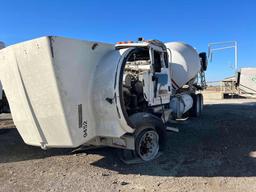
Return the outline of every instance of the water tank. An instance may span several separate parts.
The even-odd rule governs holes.
[[[195,77],[200,70],[201,68],[200,59],[198,54],[196,50],[191,46],[190,45],[179,42],[168,42],[170,43],[165,43],[166,47],[170,51],[171,75],[172,80],[174,88],[179,88],[186,84],[189,81]]]

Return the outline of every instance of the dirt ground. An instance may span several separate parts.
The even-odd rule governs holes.
[[[69,149],[53,149],[44,151],[39,148],[26,145],[22,140],[8,115],[1,115],[0,126],[0,191],[4,191],[8,192],[15,191],[82,191],[175,191],[179,192],[192,191],[196,192],[207,191],[244,192],[256,192],[256,100],[242,99],[238,100],[208,100],[201,118],[192,118],[186,121],[182,121],[174,125],[180,129],[179,133],[168,133],[168,146],[164,154],[157,159],[148,163],[136,165],[124,165],[117,157],[117,150],[109,148],[94,149],[75,154]]]

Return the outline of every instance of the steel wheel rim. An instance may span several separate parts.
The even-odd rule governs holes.
[[[149,161],[155,158],[158,153],[159,149],[159,137],[156,131],[148,131],[144,133],[144,134],[140,139],[138,147],[138,155],[145,161]]]

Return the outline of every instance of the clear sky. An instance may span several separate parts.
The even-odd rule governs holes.
[[[135,40],[139,37],[143,37],[146,39],[158,39],[165,42],[170,41],[180,41],[188,43],[195,47],[199,51],[207,51],[207,44],[211,42],[233,40],[237,40],[239,48],[239,67],[256,67],[256,0],[154,0],[143,0],[145,1],[134,0],[70,0],[0,0],[0,40],[9,45],[26,40],[45,35],[56,35],[74,38],[114,43],[118,41]],[[234,59],[233,50],[231,49],[216,53],[207,73],[207,77],[208,81],[219,80],[234,73],[230,66],[234,64]]]

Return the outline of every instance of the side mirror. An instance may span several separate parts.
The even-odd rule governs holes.
[[[202,71],[206,71],[207,69],[208,63],[207,56],[206,52],[202,52],[200,53],[199,54],[199,55],[201,63],[201,67]]]

